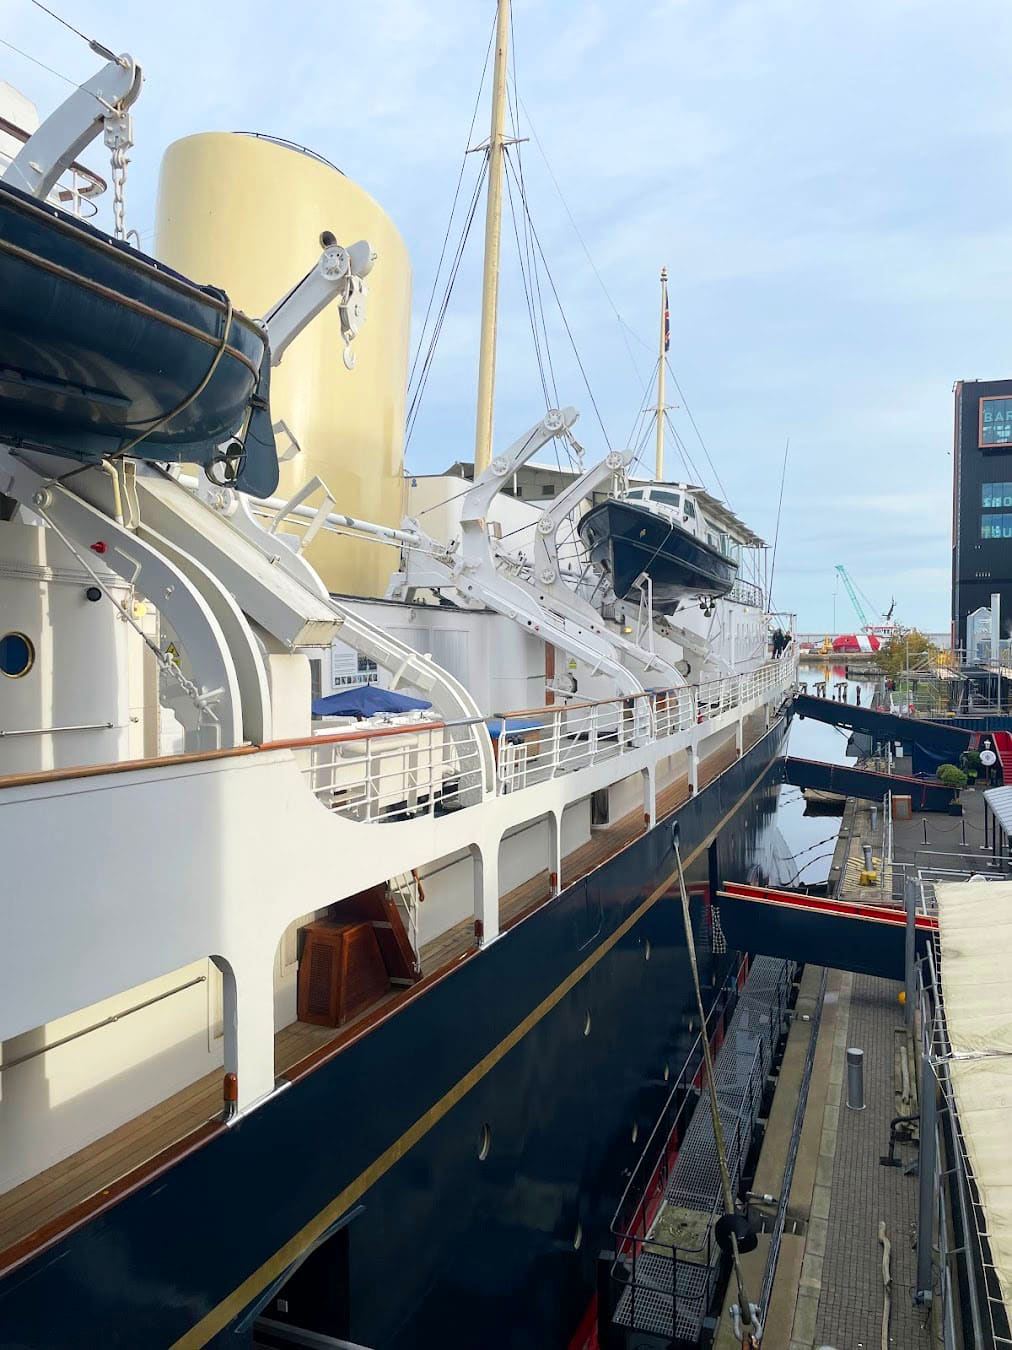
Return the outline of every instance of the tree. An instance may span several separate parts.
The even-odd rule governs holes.
[[[928,639],[926,635],[915,628],[898,630],[882,644],[875,656],[876,665],[886,676],[895,677],[903,673],[909,668],[912,673],[935,673],[940,649]]]

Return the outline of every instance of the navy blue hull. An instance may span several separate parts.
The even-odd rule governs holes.
[[[376,1348],[566,1346],[594,1294],[596,1258],[624,1183],[666,1095],[665,1066],[676,1074],[691,1045],[692,999],[669,819],[559,896],[234,1127],[218,1133],[133,1193],[10,1274],[0,1285],[0,1342],[5,1347],[160,1347],[174,1344],[248,1346],[255,1309],[272,1316],[278,1281],[330,1226],[353,1214],[341,1239],[347,1322],[330,1332]],[[764,838],[774,807],[787,721],[779,720],[764,739],[678,812],[682,858],[688,858],[704,981],[711,997],[735,965],[734,955],[710,955],[703,890],[723,879],[750,879],[763,872]]]
[[[738,565],[676,523],[638,503],[611,498],[590,510],[580,520],[578,531],[594,565],[607,574],[618,600],[627,598],[644,572],[651,578],[653,607],[659,612],[672,612],[686,599],[700,597],[716,598],[731,591],[737,576]]]
[[[0,183],[0,437],[15,444],[92,461],[131,446],[134,457],[158,461],[213,463],[220,443],[239,432],[250,409],[252,419],[238,471],[238,487],[268,497],[279,483],[276,453],[268,408],[270,363],[265,333],[246,316],[232,310],[223,291],[199,286],[95,228],[8,185]]]

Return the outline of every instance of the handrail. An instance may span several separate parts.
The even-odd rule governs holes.
[[[12,787],[31,786],[80,778],[137,771],[154,767],[171,767],[255,754],[263,747],[251,743],[238,746],[218,749],[103,763],[95,765],[70,766],[63,768],[0,776],[0,790]]]
[[[685,685],[621,695],[606,699],[557,704],[481,717],[435,722],[416,722],[362,729],[353,728],[332,734],[274,740],[258,744],[250,743],[219,749],[77,766],[0,776],[0,789],[27,786],[162,767],[168,768],[271,751],[310,749],[320,746],[409,735],[419,732],[447,731],[488,725],[488,721],[501,720],[508,735],[508,721],[526,716],[544,716],[547,721],[562,714],[610,707],[622,712],[635,699],[649,699],[654,708],[659,700],[674,695],[678,702],[686,695],[690,703],[717,702],[721,713],[740,705],[740,690],[747,681],[754,681],[757,692],[775,686],[777,674],[790,670],[790,663],[782,658],[746,672],[696,686]],[[665,739],[674,732],[670,730],[661,735],[655,727],[652,733],[653,739]]]
[[[429,721],[419,721],[400,725],[371,728],[360,731],[351,728],[345,732],[265,742],[257,748],[266,751],[309,748],[358,740],[369,740],[421,731],[432,731],[477,724],[483,719],[463,719],[459,722]]]

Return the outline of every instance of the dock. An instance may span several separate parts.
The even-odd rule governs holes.
[[[947,1188],[947,1163],[934,1157],[925,1212],[920,1184],[921,1051],[925,1044],[923,1003],[908,1016],[904,981],[809,964],[804,969],[750,1192],[749,1217],[759,1232],[759,1246],[742,1259],[748,1297],[759,1305],[764,1345],[793,1350],[924,1350],[933,1345],[986,1344],[976,1339],[950,1339],[970,1313],[961,1306],[955,1242],[941,1233],[931,1187]],[[995,861],[985,841],[984,783],[961,792],[962,816],[914,811],[908,819],[893,820],[877,803],[848,798],[830,872],[829,895],[837,900],[902,907],[907,886],[928,897],[934,885],[982,874],[998,879],[1009,868]],[[848,1104],[848,1048],[863,1050],[863,1107]],[[729,1309],[738,1296],[732,1279],[713,1339],[718,1350],[737,1347]],[[928,1254],[929,1289],[919,1288],[918,1237]],[[883,1280],[882,1224],[888,1243],[890,1285]],[[866,845],[872,851],[874,882],[865,875]],[[931,1075],[930,1117],[935,1118],[935,1079]],[[909,761],[897,760],[893,772],[909,772]],[[938,1092],[939,1119],[945,1117],[944,1092]],[[945,1198],[943,1212],[957,1203]]]

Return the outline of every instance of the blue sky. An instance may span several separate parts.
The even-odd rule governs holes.
[[[1010,374],[1012,114],[1008,80],[1012,11],[1006,0],[849,0],[646,0],[633,8],[584,0],[514,0],[516,76],[527,118],[521,134],[536,133],[609,296],[589,263],[534,140],[522,148],[530,208],[612,445],[625,445],[651,368],[660,264],[670,273],[671,363],[734,509],[772,541],[785,439],[791,442],[774,587],[778,603],[798,611],[802,629],[826,629],[833,619],[833,563],[842,562],[881,607],[895,594],[898,619],[941,631],[949,621],[952,381]],[[148,81],[137,109],[127,220],[150,244],[159,158],[170,140],[201,129],[261,129],[311,146],[342,167],[382,203],[403,231],[414,263],[416,318],[425,309],[493,20],[493,0],[374,0],[362,5],[178,0],[172,5],[61,0],[54,6],[79,28],[141,61]],[[480,219],[456,291],[407,462],[417,472],[472,456]],[[503,445],[536,420],[544,406],[511,232],[507,219],[496,428]],[[87,78],[97,63],[83,43],[23,0],[0,0],[0,35],[75,81]],[[559,320],[549,306],[551,348],[561,399],[582,408],[579,436],[595,459],[607,449]],[[48,111],[68,88],[61,80],[0,46],[0,73]],[[671,415],[695,462],[705,459],[683,406]],[[672,448],[668,474],[686,474]],[[838,627],[852,623],[841,593]]]

